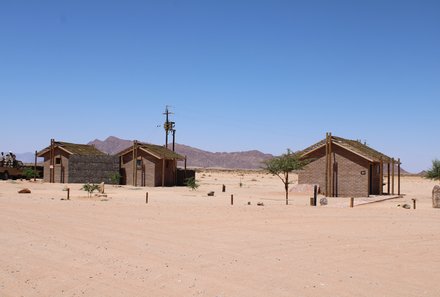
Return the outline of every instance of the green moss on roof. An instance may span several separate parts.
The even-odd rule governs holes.
[[[150,144],[141,143],[140,146],[145,149],[159,156],[164,159],[184,159],[184,157],[163,146],[156,145]]]
[[[59,148],[63,149],[68,152],[75,155],[106,155],[106,154],[91,145],[77,144],[65,142],[57,141],[54,144],[55,148]],[[50,151],[50,146],[49,146],[44,149],[38,153],[38,156],[41,156],[45,154],[49,151]]]
[[[55,142],[55,145],[63,148],[73,154],[82,155],[106,155],[106,154],[97,149],[93,146],[92,145],[76,144],[64,142]]]
[[[356,140],[351,140],[340,137],[335,136],[331,136],[332,140],[332,143],[336,144],[342,147],[352,151],[364,157],[364,158],[373,160],[375,162],[380,162],[381,158],[385,162],[390,162],[392,158]],[[300,152],[302,155],[306,155],[318,148],[325,146],[326,140],[324,139]]]
[[[167,147],[151,144],[137,142],[137,148],[143,149],[148,152],[161,159],[168,159],[168,160],[172,159],[183,160],[184,158],[183,156],[176,153],[171,150],[166,148]],[[124,155],[133,150],[133,146],[131,146],[117,154],[120,155]]]

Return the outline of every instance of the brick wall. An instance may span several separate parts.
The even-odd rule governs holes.
[[[325,157],[319,157],[315,156],[316,160],[309,164],[302,170],[298,173],[298,184],[316,184],[319,186],[321,194],[325,192],[325,171],[326,161]]]
[[[337,173],[338,197],[368,197],[369,190],[368,185],[369,187],[368,181],[369,177],[368,172],[368,168],[363,161],[364,160],[355,160],[347,158],[346,154],[340,154],[336,153],[335,158],[337,165],[338,170]],[[363,165],[360,164],[364,163]]]
[[[336,170],[337,170],[334,175],[337,180],[337,186],[334,190],[339,197],[367,197],[369,192],[369,162],[363,158],[340,147],[333,144],[332,149],[332,162],[337,163]],[[299,172],[298,183],[303,184],[317,184],[320,186],[321,192],[325,192],[325,175],[326,167],[325,146],[309,155],[316,160],[307,165],[303,170]]]

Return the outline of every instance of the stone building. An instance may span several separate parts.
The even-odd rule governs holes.
[[[346,139],[339,137],[333,136],[328,132],[325,139],[307,148],[300,153],[303,158],[307,159],[311,159],[311,163],[298,173],[298,184],[316,184],[320,187],[320,191],[328,197],[367,197],[371,195],[395,194],[394,181],[395,183],[395,165],[397,165],[397,192],[400,196],[400,159],[396,160],[383,154],[359,141]],[[387,178],[384,180],[384,168],[385,164],[387,169]],[[384,192],[384,184],[387,188]]]
[[[137,186],[148,186],[152,187],[159,186],[173,186],[182,184],[182,181],[178,180],[179,176],[177,166],[177,161],[186,159],[184,157],[162,146],[142,143],[134,141],[132,146],[118,153],[121,171],[121,175],[122,179],[121,184]]]
[[[51,145],[37,153],[37,156],[44,158],[44,181],[54,183],[113,183],[112,177],[119,172],[119,160],[117,156],[110,156],[100,151],[93,146],[81,144],[76,144],[52,140]]]

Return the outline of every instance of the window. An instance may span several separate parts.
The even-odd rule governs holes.
[[[61,163],[61,157],[56,157],[55,159],[55,163],[56,165],[60,165]]]
[[[137,169],[142,169],[142,161],[143,160],[139,159],[137,160],[136,161],[136,165]]]

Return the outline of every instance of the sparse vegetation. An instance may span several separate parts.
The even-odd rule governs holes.
[[[185,181],[186,186],[190,188],[192,190],[198,190],[196,189],[200,186],[199,185],[194,177],[189,177],[191,178],[187,178]]]
[[[90,198],[92,194],[95,190],[98,191],[99,191],[100,186],[97,184],[93,184],[87,183],[86,185],[85,183],[81,189],[88,192],[88,197]]]
[[[31,168],[26,168],[25,170],[24,168],[23,174],[27,180],[29,180],[35,177],[36,178],[40,177],[39,176],[39,173],[33,169]]]
[[[110,177],[111,183],[115,185],[119,185],[121,180],[121,176],[119,172],[116,172],[110,175]]]
[[[291,182],[289,179],[289,173],[295,170],[299,170],[312,161],[310,160],[302,160],[298,153],[293,153],[288,149],[286,154],[273,158],[264,162],[265,167],[264,168],[270,173],[279,177],[283,183],[285,188],[286,201],[286,205],[288,205],[288,197],[289,185]]]
[[[432,161],[432,167],[426,173],[425,177],[434,180],[439,180],[440,182],[440,160],[436,159]]]

